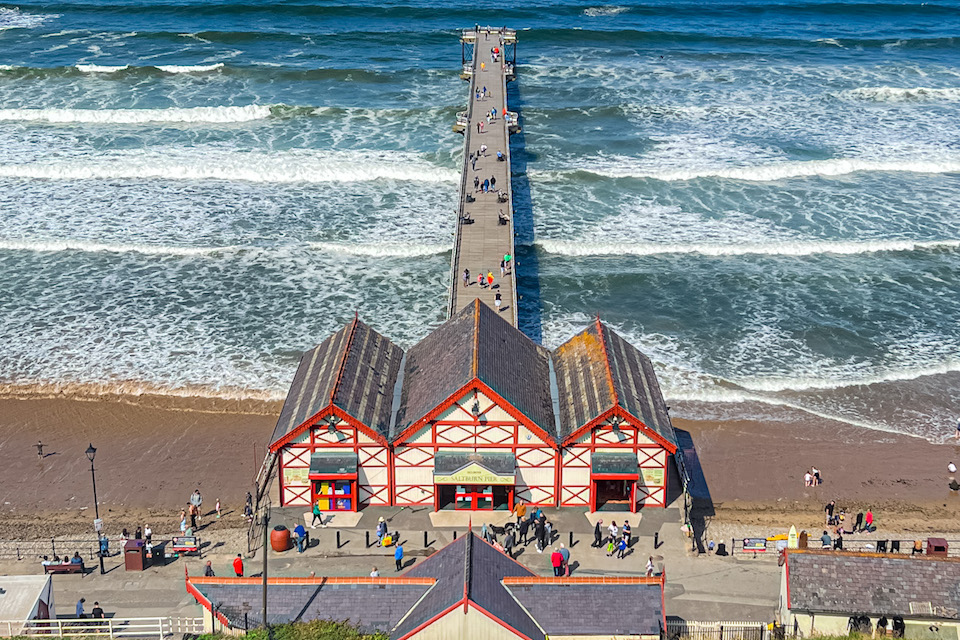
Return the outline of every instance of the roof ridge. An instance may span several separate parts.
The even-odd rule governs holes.
[[[473,537],[472,526],[470,531],[466,537],[464,560],[464,586],[463,597],[465,610],[470,597],[470,589],[472,578],[472,557]]]
[[[479,299],[475,299],[474,310],[474,339],[471,369],[472,378],[479,378],[479,347],[480,315],[481,312],[480,307],[481,303]]]
[[[620,406],[619,397],[614,380],[609,354],[606,345],[605,328],[598,315],[595,321],[596,323],[601,348],[603,355],[608,382],[612,396],[614,406]]]
[[[335,404],[335,399],[341,384],[346,366],[347,356],[352,346],[353,341],[355,337],[357,327],[360,322],[357,313],[350,325],[350,329],[347,336],[340,359],[337,376],[331,390],[330,399],[330,404]]]

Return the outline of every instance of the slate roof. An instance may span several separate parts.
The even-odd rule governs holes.
[[[535,343],[488,306],[476,300],[432,332],[408,351],[403,376],[401,401],[394,430],[394,437],[422,418],[474,378],[478,378],[552,437],[556,436],[552,399],[550,394],[549,351]]]
[[[500,583],[504,576],[531,577],[535,575],[472,533],[458,539],[427,559],[415,565],[404,577],[433,578],[437,580],[436,585],[394,631],[392,637],[401,638],[440,613],[456,604],[466,597],[503,622],[533,640],[545,640],[544,633]]]
[[[649,358],[598,320],[553,351],[553,359],[559,394],[561,440],[614,407],[618,406],[640,420],[651,430],[676,447],[676,440],[657,379]]]
[[[535,619],[549,636],[560,635],[612,636],[617,635],[660,635],[664,617],[660,584],[607,584],[561,583],[553,584],[510,585],[506,587],[512,594]],[[604,603],[605,606],[584,606],[586,603]]]
[[[304,353],[282,409],[271,443],[275,443],[332,403],[361,423],[384,436],[388,435],[395,387],[403,354],[400,348],[356,318],[350,323],[316,347]]]
[[[368,632],[379,631],[389,632],[403,616],[432,586],[412,584],[343,584],[321,584],[270,584],[268,591],[268,620],[272,624],[319,619],[346,620]],[[236,584],[224,579],[223,583],[194,585],[235,627],[244,628],[245,619],[251,626],[259,624],[262,610],[262,588],[260,584]]]
[[[923,617],[960,619],[960,564],[957,560],[919,556],[866,554],[845,552],[805,550],[788,552],[787,573],[789,584],[789,607],[794,611],[836,612],[846,615],[855,613],[862,614],[910,616],[910,603],[932,606],[934,613]]]

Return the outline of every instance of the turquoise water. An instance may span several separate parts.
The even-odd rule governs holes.
[[[553,347],[597,314],[653,357],[675,416],[776,418],[779,405],[868,427],[939,439],[952,432],[960,398],[960,2],[528,3],[512,10],[497,3],[163,2],[91,1],[0,4],[0,381],[11,384],[88,383],[171,392],[283,397],[300,353],[343,325],[354,313],[407,347],[443,320],[462,139],[449,129],[468,92],[460,78],[459,28],[489,22],[519,29],[518,81],[510,86],[510,104],[521,112],[523,133],[513,138],[522,329]]]

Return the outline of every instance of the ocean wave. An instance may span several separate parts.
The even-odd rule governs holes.
[[[446,253],[452,249],[450,245],[435,244],[385,243],[353,244],[327,242],[329,243],[312,242],[308,245],[314,249],[332,253],[339,253],[351,255],[379,257],[414,257],[436,255]]]
[[[107,396],[136,398],[137,405],[143,405],[142,396],[186,398],[274,403],[284,399],[287,392],[224,386],[219,387],[198,385],[168,386],[140,381],[84,382],[25,381],[13,383],[0,383],[0,397],[29,398],[52,398],[101,401]],[[237,412],[237,407],[219,408],[215,405],[189,409],[208,413]],[[258,407],[245,407],[241,412],[259,413]],[[266,407],[264,412],[272,416],[275,412],[272,407]]]
[[[583,15],[590,17],[600,17],[617,15],[625,12],[629,10],[627,7],[619,6],[600,6],[598,7],[590,7],[582,11]]]
[[[863,87],[842,92],[839,96],[863,100],[882,102],[897,102],[931,100],[960,100],[960,88],[928,88],[924,87],[904,88],[884,86],[877,87]]]
[[[76,251],[83,252],[134,253],[153,255],[167,255],[186,256],[201,255],[225,252],[237,248],[232,246],[218,247],[184,247],[141,244],[118,244],[102,243],[79,240],[66,240],[62,241],[54,240],[40,241],[18,240],[0,240],[0,250],[15,251],[48,252]]]
[[[119,152],[106,155],[62,160],[56,158],[32,163],[0,165],[0,177],[57,180],[122,180],[141,179],[242,181],[260,183],[308,183],[357,182],[379,180],[395,180],[407,182],[458,182],[459,172],[429,163],[412,153],[380,152],[337,152],[291,151],[273,153],[228,151],[215,148],[195,147],[188,149],[179,149]]]
[[[636,178],[666,181],[684,181],[702,178],[717,178],[756,182],[763,182],[802,177],[832,177],[861,172],[903,172],[936,174],[960,172],[960,161],[894,160],[889,161],[852,158],[843,158],[802,162],[784,162],[765,165],[745,167],[686,169],[659,171],[639,170],[630,166],[631,160],[625,157],[620,163],[594,167],[586,166],[574,170],[531,172],[531,175],[548,179],[561,179],[572,174],[582,173],[609,178]]]
[[[914,380],[921,377],[960,372],[960,360],[948,360],[944,362],[917,367],[909,367],[893,369],[859,377],[839,377],[834,379],[814,377],[763,377],[740,379],[736,384],[745,389],[757,392],[800,392],[818,390],[832,390]]]
[[[884,252],[906,252],[910,251],[960,248],[960,240],[919,241],[909,240],[865,241],[791,241],[729,245],[692,243],[688,244],[664,244],[652,242],[633,243],[629,242],[573,241],[539,239],[534,244],[549,253],[571,256],[589,256],[622,255],[648,256],[671,254],[696,254],[708,256],[742,256],[746,255],[805,256],[823,254],[849,255]]]
[[[74,68],[83,73],[98,73],[107,74],[127,70],[130,65],[119,65],[115,66],[90,64],[77,64]]]
[[[0,31],[12,29],[30,29],[38,27],[48,20],[59,18],[61,14],[29,14],[21,12],[19,8],[10,8],[0,7]]]
[[[204,73],[218,70],[224,68],[224,63],[214,63],[216,64],[202,65],[155,65],[155,68],[166,73],[174,74],[193,73]]]
[[[249,106],[229,106],[155,109],[0,109],[0,121],[12,121],[58,123],[85,123],[130,124],[165,122],[188,123],[222,123],[247,122],[267,118],[272,115],[274,106],[249,105]]]

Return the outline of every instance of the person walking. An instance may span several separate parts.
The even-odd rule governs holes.
[[[95,619],[104,619],[105,615],[103,610],[100,605],[101,604],[97,601],[94,602],[94,607],[91,612],[91,617]]]
[[[514,507],[514,514],[517,519],[517,525],[520,525],[523,519],[526,514],[526,505],[521,499],[517,499],[517,501]]]
[[[479,191],[480,189],[480,183],[479,176],[475,176],[474,181],[474,188],[475,192]]]
[[[608,528],[609,533],[611,540],[616,540],[618,536],[618,531],[619,531],[617,526],[616,521],[612,521]]]
[[[478,285],[482,288],[484,287],[485,279],[483,274],[482,272],[478,274],[477,282],[478,280]]]
[[[222,515],[222,511],[220,499],[218,498],[217,497],[215,505],[216,519],[220,519]]]
[[[512,530],[505,532],[503,543],[504,552],[510,557],[513,558],[513,549],[515,545],[514,534]]]
[[[501,294],[498,290],[495,295],[495,305],[496,309],[498,312],[500,311],[502,302]]]
[[[41,459],[43,458],[43,448],[44,446],[41,440],[38,440],[38,443],[35,445],[37,449],[38,458]]]
[[[553,527],[551,522],[547,521],[544,526],[545,530],[545,537],[547,544],[551,544],[553,540]]]
[[[603,537],[601,527],[603,523],[602,518],[596,522],[594,533],[594,542],[591,546],[595,548],[600,548],[602,545]]]
[[[555,548],[551,555],[551,562],[553,569],[555,577],[560,577],[562,573],[563,567],[563,557],[557,548]]]
[[[236,557],[233,561],[233,568],[237,577],[243,577],[244,573],[244,568],[243,564],[242,555],[238,553]]]
[[[249,521],[253,521],[253,500],[251,492],[247,492],[245,502],[244,510],[244,514],[245,518]]]
[[[501,277],[502,279],[505,275],[506,267],[506,263],[502,260],[501,259],[500,266]],[[500,211],[502,217],[502,208]]]
[[[203,500],[199,488],[197,488],[190,498],[190,503],[196,507],[196,514],[197,518],[202,520],[202,506]],[[195,524],[192,524],[193,528],[195,528]]]
[[[559,551],[563,559],[563,567],[564,569],[562,575],[569,577],[570,573],[570,568],[569,564],[570,556],[570,551],[561,542]]]
[[[829,525],[833,524],[833,520],[835,507],[835,500],[831,500],[825,507],[824,509],[826,521],[826,524]]]
[[[490,178],[490,183],[491,191],[495,189],[496,182],[496,178],[492,175]]]
[[[477,132],[478,134],[481,133],[482,124],[479,120],[477,123]]]
[[[383,539],[387,533],[387,525],[384,518],[381,516],[378,521],[376,529],[376,533],[378,540],[378,546],[383,546]]]
[[[146,524],[144,530],[144,539],[147,543],[152,542],[152,529],[149,524]]]
[[[653,557],[649,555],[648,560],[646,567],[646,577],[653,577],[655,568],[654,566]]]
[[[628,547],[632,546],[632,530],[630,525],[628,521],[624,521],[622,528],[622,533],[623,537],[626,542]]]
[[[75,617],[79,619],[81,618],[85,618],[84,609],[85,598],[81,597],[78,601],[76,605],[75,612]]]
[[[519,522],[519,527],[520,543],[521,541],[525,547],[528,543],[528,534],[531,520],[525,519]]]
[[[199,510],[197,505],[190,503],[188,507],[189,514],[190,520],[190,529],[196,529]]]
[[[396,571],[398,572],[402,570],[403,552],[403,548],[398,539],[394,555],[396,566]]]
[[[469,286],[469,279],[470,275],[469,273],[469,269],[464,269],[462,276],[463,284],[464,288]]]
[[[489,190],[489,180],[485,179],[482,184],[482,192],[486,194]]]
[[[617,544],[617,558],[622,560],[625,556],[627,547],[627,543],[625,538],[621,537]]]
[[[874,523],[874,517],[872,511],[872,509],[868,508],[865,515],[865,528],[868,532],[872,530]]]
[[[215,574],[212,565],[211,561],[208,560],[205,565],[204,574],[205,577],[215,577]]]
[[[512,257],[509,253],[505,254],[504,255],[503,260],[507,268],[510,268],[510,264]]]
[[[535,523],[535,533],[537,552],[542,553],[545,546],[545,530],[544,523],[538,519]]]
[[[488,287],[492,287],[492,286],[494,282],[494,276],[492,272],[493,271],[489,271],[487,275],[487,281]]]
[[[318,521],[323,529],[327,527],[324,521],[325,519],[319,505],[319,498],[313,505],[312,513],[311,528],[315,529]]]

